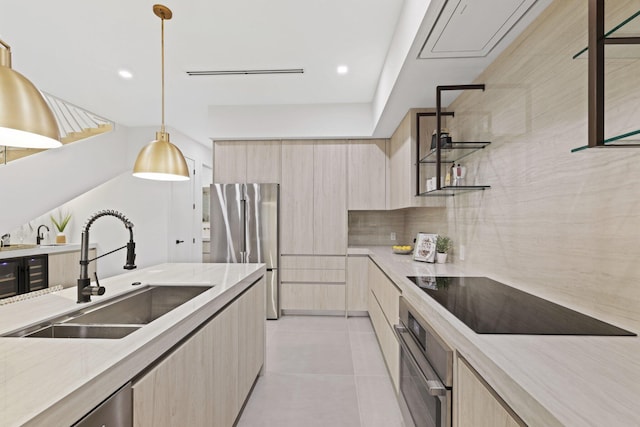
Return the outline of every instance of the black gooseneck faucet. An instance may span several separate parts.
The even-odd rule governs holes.
[[[39,226],[37,230],[37,236],[36,241],[37,245],[40,245],[44,237],[41,233],[40,230],[43,226],[48,232],[50,231],[47,225],[46,225],[43,224]]]
[[[100,285],[96,273],[96,286],[91,286],[88,271],[88,266],[90,262],[125,248],[127,249],[126,262],[124,269],[131,270],[136,268],[135,261],[136,256],[135,251],[135,243],[133,239],[133,224],[120,212],[113,210],[104,210],[98,212],[90,217],[84,225],[81,235],[80,277],[77,283],[77,303],[91,302],[91,295],[103,295],[106,289]],[[99,218],[104,216],[113,216],[121,220],[129,231],[130,239],[126,245],[89,260],[89,230],[92,224]]]

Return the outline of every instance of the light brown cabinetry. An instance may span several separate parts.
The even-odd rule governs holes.
[[[264,356],[265,282],[264,277],[240,296],[139,379],[133,384],[134,427],[148,426],[158,427],[169,426],[232,426],[263,364]]]
[[[214,144],[214,154],[213,183],[239,183],[246,182],[247,164],[247,147],[245,142],[237,141],[216,141]]]
[[[281,141],[268,140],[270,141],[253,141],[247,142],[247,161],[246,182],[251,183],[281,183]]]
[[[411,136],[412,122],[412,114],[408,113],[404,118],[390,139],[389,156],[389,167],[390,173],[389,184],[390,188],[389,209],[395,209],[404,208],[412,206],[412,195],[416,193],[412,191],[412,164],[414,164],[413,157],[411,151],[413,145]]]
[[[60,285],[66,288],[76,286],[80,273],[80,250],[77,251],[48,254],[48,275],[49,287]],[[90,277],[93,277],[96,271],[96,261],[90,263],[88,267]],[[89,259],[94,259],[97,255],[97,250],[93,248],[89,250]]]
[[[431,112],[435,110],[419,109],[410,109],[390,139],[389,146],[389,192],[390,192],[388,209],[397,209],[411,207],[442,207],[446,206],[445,200],[440,198],[431,198],[417,197],[416,183],[417,163],[416,156],[417,123],[416,112]],[[423,126],[421,130],[423,138],[427,139],[427,132],[430,140],[430,133],[433,127]]]
[[[527,426],[496,393],[462,356],[458,356],[456,382],[454,389],[458,423],[459,427],[510,427]]]
[[[215,141],[214,146],[214,183],[280,183],[281,142],[277,140],[270,140],[266,141]]]
[[[346,255],[347,238],[346,175],[346,159],[347,147],[344,141],[283,141],[282,146],[281,224],[282,228],[281,254],[297,255],[306,254],[329,255]]]
[[[347,146],[345,141],[282,141],[281,222],[281,253],[282,309],[286,311],[345,311],[346,286],[347,208],[346,204],[347,194]]]
[[[238,306],[238,383],[239,403],[243,404],[263,366],[265,358],[265,320],[266,280],[262,278],[260,283],[254,286],[252,290],[244,294],[240,299]]]
[[[314,246],[313,238],[314,230],[314,193],[314,170],[313,166],[314,160],[314,141],[283,141],[282,146],[282,172],[280,217],[281,221],[281,254],[313,254]]]
[[[393,325],[397,324],[399,320],[399,299],[401,292],[373,261],[370,260],[368,264],[368,277],[370,288],[370,293],[368,301],[368,311],[389,372],[397,392],[399,383],[399,344],[393,331]]]
[[[368,268],[369,258],[365,255],[349,255],[347,259],[347,309],[349,313],[368,311],[369,286],[368,275]]]
[[[346,256],[300,256],[283,255],[281,259],[281,271],[282,309],[289,313],[297,311],[313,312],[324,311],[336,312],[345,310],[346,292]]]
[[[387,208],[387,196],[388,166],[387,161],[388,139],[377,139],[373,140],[350,140],[348,144],[348,210],[383,210]]]
[[[346,141],[316,141],[314,145],[314,156],[313,169],[314,173],[313,200],[313,218],[314,224],[313,245],[313,253],[325,255],[346,255],[347,239],[347,147]]]

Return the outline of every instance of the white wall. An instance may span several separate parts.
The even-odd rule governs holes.
[[[70,144],[14,161],[0,167],[0,180],[3,190],[1,199],[2,213],[0,217],[0,233],[3,234],[42,215],[128,169],[126,160],[127,128],[117,127],[115,131],[90,138],[84,141]]]
[[[370,137],[373,130],[371,103],[353,103],[351,104],[289,105],[224,106],[214,107],[209,107],[209,134],[211,138],[219,140],[228,139],[311,138],[350,138]]]
[[[133,222],[137,256],[136,263],[139,268],[170,261],[169,247],[175,242],[172,235],[172,194],[173,188],[171,183],[146,180],[133,177],[131,171],[139,150],[155,138],[155,133],[158,129],[154,127],[129,128],[127,143],[127,170],[106,183],[90,191],[65,205],[73,213],[76,218],[69,233],[74,241],[79,241],[82,227],[87,218],[102,209],[114,209],[123,213]],[[95,222],[90,228],[90,240],[99,244],[98,254],[102,254],[124,245],[128,240],[128,233],[120,221],[115,218],[105,217]],[[212,150],[172,129],[168,129],[171,141],[179,147],[185,156],[194,159],[196,166],[196,174],[191,176],[195,187],[200,189],[203,163],[209,163],[212,156]],[[122,273],[125,259],[125,252],[121,251],[98,260],[98,269],[99,277],[107,277]],[[201,197],[195,197],[197,222],[194,226],[196,241],[193,261],[200,262],[202,249],[200,235]]]
[[[136,243],[136,264],[139,268],[168,261],[167,230],[169,223],[168,209],[171,200],[170,183],[144,180],[132,176],[129,170],[113,179],[64,205],[63,209],[73,212],[75,220],[69,227],[67,235],[72,242],[79,242],[82,229],[87,219],[97,212],[104,209],[112,209],[122,212],[134,225],[134,239]],[[129,237],[128,232],[120,220],[113,217],[105,217],[97,220],[90,228],[90,241],[98,244],[98,255],[103,254],[126,244]],[[101,278],[122,273],[126,252],[123,250],[98,260],[98,272]]]
[[[123,128],[100,146],[81,147],[89,141],[76,143],[78,150],[64,151],[65,147],[32,156],[43,169],[43,176],[53,172],[51,165],[38,157],[61,150],[67,170],[77,170],[76,163],[86,163],[82,174],[53,173],[69,187],[73,187],[76,192],[60,191],[55,187],[44,186],[54,197],[46,204],[40,203],[24,193],[16,195],[14,203],[19,207],[27,205],[32,206],[28,212],[37,212],[37,215],[19,214],[21,209],[16,209],[16,220],[20,221],[14,228],[30,222],[34,228],[41,224],[47,224],[51,230],[50,241],[54,240],[55,232],[49,218],[49,211],[58,208],[71,212],[73,216],[65,232],[69,243],[79,243],[82,228],[89,217],[103,209],[119,210],[133,222],[137,256],[136,263],[139,268],[169,261],[169,252],[173,188],[171,183],[146,180],[132,177],[131,173],[135,160],[140,149],[155,138],[156,127]],[[124,245],[128,240],[128,232],[120,221],[113,217],[105,217],[96,221],[90,228],[90,241],[98,244],[98,255],[103,254]],[[202,163],[210,164],[213,150],[169,128],[171,141],[179,147],[185,156],[194,159],[197,173],[192,177],[194,188],[201,189]],[[107,277],[122,273],[126,254],[124,250],[97,260],[99,277]],[[201,195],[195,198],[196,210],[194,227],[196,242],[193,261],[200,261],[202,251],[200,234],[202,209]],[[24,174],[29,174],[33,168],[32,163],[24,162],[17,170]],[[24,242],[35,242],[35,232],[30,232]],[[117,168],[104,166],[112,163],[117,164]],[[87,188],[79,195],[75,193],[81,188]],[[53,201],[61,201],[52,206]],[[28,226],[23,226],[23,230],[28,230]],[[81,181],[82,187],[75,181]]]

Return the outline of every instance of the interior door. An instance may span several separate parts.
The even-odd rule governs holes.
[[[199,231],[201,219],[196,217],[196,180],[194,175],[195,165],[195,160],[185,157],[186,162],[191,174],[191,180],[170,183],[172,187],[171,196],[171,209],[169,229],[169,262],[194,262],[200,260],[201,254],[195,254],[196,223]]]

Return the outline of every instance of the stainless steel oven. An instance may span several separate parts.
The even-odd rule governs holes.
[[[450,427],[452,423],[452,400],[453,351],[431,328],[425,320],[418,315],[415,309],[408,304],[404,298],[400,298],[400,324],[394,327],[400,346],[400,404],[406,426],[425,427]]]

